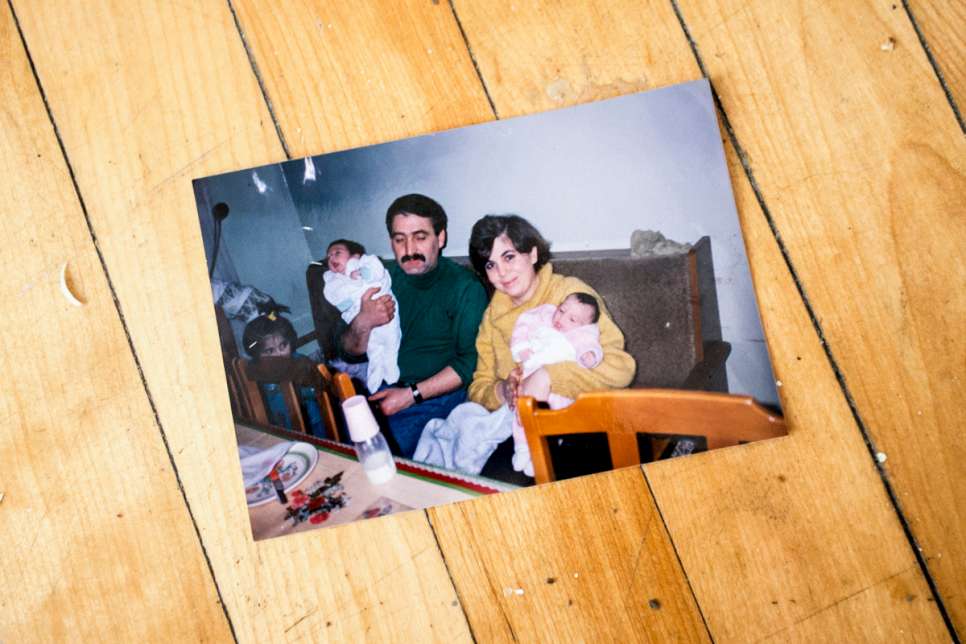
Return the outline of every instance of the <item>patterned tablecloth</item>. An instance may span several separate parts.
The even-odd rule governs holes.
[[[238,445],[264,449],[282,441],[298,441],[311,444],[318,450],[319,458],[311,472],[297,485],[286,492],[288,503],[284,504],[276,500],[249,508],[253,536],[255,540],[348,523],[360,519],[377,517],[397,512],[428,507],[516,489],[513,485],[430,466],[396,457],[397,475],[384,485],[372,485],[366,477],[351,445],[343,444],[274,428],[258,428],[238,423],[236,429]]]

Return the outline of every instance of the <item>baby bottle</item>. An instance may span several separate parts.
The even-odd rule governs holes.
[[[387,443],[378,426],[365,397],[361,395],[355,395],[343,401],[342,405],[351,438],[360,462],[369,481],[376,485],[389,481],[396,474],[396,467]]]

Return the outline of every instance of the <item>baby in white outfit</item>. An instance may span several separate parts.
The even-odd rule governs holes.
[[[522,365],[524,379],[542,366],[567,361],[573,361],[588,369],[596,367],[604,356],[599,340],[599,328],[597,324],[600,314],[600,308],[595,298],[589,294],[576,292],[570,294],[557,306],[550,304],[535,307],[521,314],[515,323],[511,338],[510,346],[513,359]],[[514,415],[513,433],[514,445],[513,468],[533,477],[533,469],[525,433],[517,415]],[[573,400],[551,392],[547,401],[552,409],[558,409],[572,404]]]
[[[391,279],[381,260],[373,255],[366,255],[364,247],[356,242],[340,239],[331,243],[327,250],[328,270],[323,274],[325,298],[337,308],[346,322],[350,324],[360,311],[362,296],[369,288],[378,287],[379,291],[372,295],[373,299],[386,294],[391,295]],[[386,324],[372,329],[369,338],[367,353],[369,363],[367,379],[367,386],[371,392],[376,392],[383,382],[391,385],[399,380],[398,355],[401,338],[399,318],[397,314]]]

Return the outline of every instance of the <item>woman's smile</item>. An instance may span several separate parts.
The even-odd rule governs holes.
[[[509,296],[514,305],[518,305],[530,299],[537,287],[538,279],[534,268],[537,258],[537,251],[535,247],[528,252],[522,252],[515,248],[511,240],[504,234],[494,240],[489,259],[486,265],[487,277],[496,290]]]

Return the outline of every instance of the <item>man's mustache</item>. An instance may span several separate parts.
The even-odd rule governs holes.
[[[405,255],[401,257],[400,262],[403,263],[414,260],[417,260],[425,262],[426,260],[425,256],[421,254],[416,253],[411,255]]]

